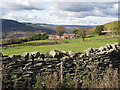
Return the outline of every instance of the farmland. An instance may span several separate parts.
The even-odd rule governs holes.
[[[119,41],[117,40],[119,39],[115,38],[102,40],[93,40],[97,38],[99,38],[97,39],[101,38],[103,39],[107,37],[109,38],[110,36],[103,35],[99,36],[98,35],[94,35],[92,36],[88,36],[90,37],[86,38],[86,41],[82,41],[82,39],[81,38],[75,39],[64,39],[56,40],[54,41],[65,42],[70,42],[68,43],[63,43],[55,45],[50,45],[34,46],[22,46],[16,47],[4,48],[2,49],[2,53],[5,55],[20,54],[22,54],[24,52],[29,52],[38,51],[42,53],[45,53],[50,51],[54,49],[60,50],[60,51],[64,50],[67,51],[82,52],[87,49],[90,48],[97,48],[106,44],[111,44]],[[26,43],[30,43],[45,42],[52,42],[55,40],[37,40],[35,41],[28,42]],[[94,39],[92,40],[87,40],[89,39]]]

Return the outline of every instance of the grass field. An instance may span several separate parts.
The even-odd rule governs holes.
[[[97,48],[101,46],[104,46],[106,44],[112,44],[119,41],[118,40],[118,39],[101,40],[100,40],[84,41],[83,42],[81,38],[77,38],[79,39],[63,39],[59,40],[60,42],[67,41],[70,43],[56,44],[58,45],[52,45],[36,46],[24,46],[16,47],[8,48],[4,48],[2,49],[2,53],[5,55],[20,54],[22,54],[24,52],[29,52],[38,51],[42,53],[45,53],[50,51],[54,49],[60,50],[61,52],[61,50],[70,51],[78,52],[82,52],[87,49],[90,48]],[[44,40],[40,41],[41,40],[37,41],[39,40],[35,41],[32,42],[48,42],[48,40]],[[104,38],[104,36],[96,36],[92,38],[94,38],[96,37],[97,38],[102,38],[100,37]]]
[[[25,43],[38,43],[49,42],[55,42],[51,40],[36,40],[36,41],[24,42]]]

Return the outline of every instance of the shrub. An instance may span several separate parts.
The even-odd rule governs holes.
[[[32,36],[32,39],[35,40],[43,40],[48,39],[48,35],[45,33],[38,33],[40,34],[36,34]]]

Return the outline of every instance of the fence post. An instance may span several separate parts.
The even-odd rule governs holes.
[[[62,84],[63,82],[63,61],[61,60],[60,72],[60,78]]]

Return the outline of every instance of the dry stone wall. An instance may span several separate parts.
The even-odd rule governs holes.
[[[21,87],[19,88],[35,87],[36,80],[36,76],[45,75],[51,74],[55,72],[60,72],[61,76],[61,80],[68,74],[69,74],[71,78],[77,77],[75,78],[80,78],[81,80],[80,82],[82,83],[85,76],[87,77],[85,78],[93,78],[91,72],[96,68],[100,71],[99,76],[105,72],[106,68],[118,68],[119,70],[120,64],[120,43],[117,43],[113,44],[108,44],[102,47],[98,48],[90,48],[86,50],[82,53],[83,52],[74,53],[76,52],[68,51],[69,52],[63,51],[53,50],[48,53],[42,54],[44,53],[37,52],[39,51],[29,53],[27,52],[26,52],[21,55],[14,55],[4,56],[1,52],[0,55],[2,57],[0,61],[2,63],[1,67],[1,71],[3,79],[2,82],[3,88],[10,88]]]

